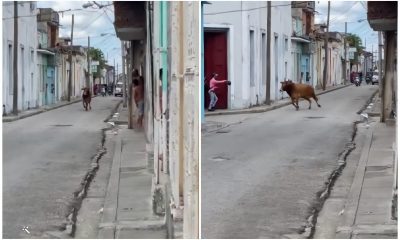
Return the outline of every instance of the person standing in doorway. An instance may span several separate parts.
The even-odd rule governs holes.
[[[141,77],[133,79],[133,94],[134,100],[138,110],[137,124],[139,128],[142,128],[143,124],[144,108],[144,81],[143,77],[139,76]]]
[[[217,73],[213,73],[212,77],[209,83],[209,88],[208,92],[210,97],[210,101],[208,109],[208,111],[215,111],[215,106],[218,100],[218,98],[216,94],[216,90],[219,88],[218,85],[226,83],[228,85],[232,84],[231,83],[230,81],[226,80],[216,80],[216,77],[218,77],[218,75]]]

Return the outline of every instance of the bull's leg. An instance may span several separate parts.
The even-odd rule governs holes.
[[[318,99],[314,93],[313,98],[316,102],[318,106],[319,107],[320,107],[322,106],[318,104]]]
[[[89,103],[89,108],[91,111],[91,103],[89,101],[88,105]]]
[[[296,106],[295,101],[295,99],[293,98],[291,98],[293,106],[294,106],[297,110],[298,106]]]
[[[296,108],[297,112],[299,109],[299,98],[295,98]]]
[[[311,109],[311,102],[310,98],[306,97],[303,98],[309,102],[309,109]]]

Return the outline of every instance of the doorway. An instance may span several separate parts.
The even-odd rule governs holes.
[[[208,108],[209,102],[210,101],[208,91],[209,82],[214,72],[218,74],[217,80],[228,80],[227,63],[227,32],[223,31],[210,31],[204,33],[204,68],[205,74],[204,78],[205,88],[204,94],[205,104],[204,108]],[[218,101],[215,107],[217,109],[228,109],[228,86],[225,84],[221,84],[216,91],[218,97]]]

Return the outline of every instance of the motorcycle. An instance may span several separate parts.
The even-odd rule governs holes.
[[[356,77],[354,81],[355,86],[357,86],[357,87],[361,85],[361,81],[360,81],[359,77]]]

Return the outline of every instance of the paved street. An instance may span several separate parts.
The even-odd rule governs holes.
[[[203,135],[202,142],[202,238],[281,238],[291,234],[297,234],[302,232],[313,207],[318,204],[315,197],[324,190],[325,182],[337,165],[338,155],[345,150],[345,146],[351,139],[353,132],[353,122],[360,119],[356,112],[360,110],[378,86],[351,86],[319,96],[320,109],[313,101],[311,110],[307,110],[308,102],[300,102],[300,110],[296,112],[292,105],[264,113],[243,117],[237,116],[229,116],[229,122],[233,123],[235,117],[242,122],[216,132]],[[219,116],[208,120],[220,122],[225,116]]]
[[[91,166],[92,159],[98,152],[101,146],[103,137],[101,129],[108,126],[104,121],[122,98],[106,97],[108,98],[97,97],[92,100],[92,111],[87,112],[83,110],[81,102],[63,107],[37,115],[9,123],[3,123],[3,238],[33,238],[52,237],[45,232],[64,230],[67,217],[72,207],[77,204],[74,200],[74,193],[81,188],[81,182]]]

